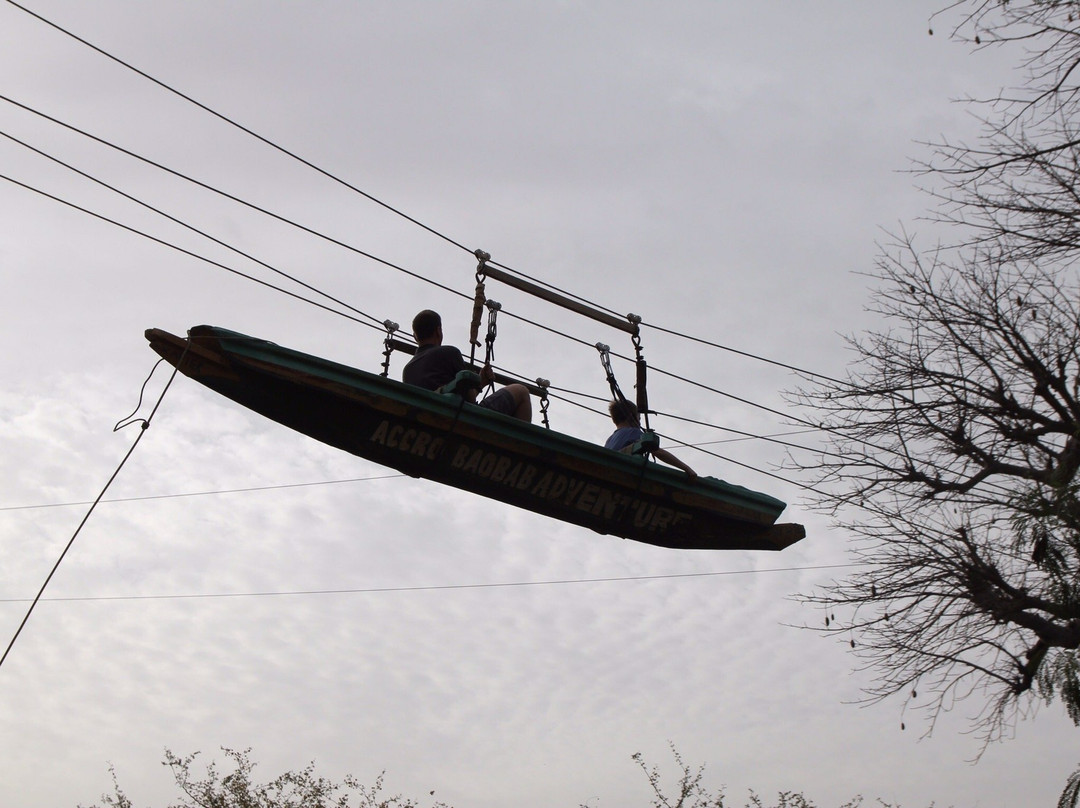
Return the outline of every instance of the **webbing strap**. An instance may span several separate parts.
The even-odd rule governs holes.
[[[602,343],[596,343],[595,346],[599,353],[602,366],[606,375],[606,379],[609,385],[614,400],[621,401],[625,401],[626,399],[619,386],[612,369],[610,358],[610,347]]]

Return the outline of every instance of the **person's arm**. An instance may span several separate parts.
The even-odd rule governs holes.
[[[666,450],[658,448],[651,453],[658,459],[666,463],[682,470],[692,479],[696,479],[697,475],[695,471],[685,463],[675,456]]]

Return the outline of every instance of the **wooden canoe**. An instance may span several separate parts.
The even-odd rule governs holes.
[[[155,328],[145,332],[151,348],[184,374],[241,405],[322,442],[414,477],[436,481],[602,533],[669,548],[704,549],[781,550],[806,536],[802,525],[774,523],[786,505],[778,499],[709,477],[691,480],[683,473],[644,458],[622,454],[582,440],[477,407],[451,395],[443,395],[217,327],[203,325],[191,329],[185,339]]]

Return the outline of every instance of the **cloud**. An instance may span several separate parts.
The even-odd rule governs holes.
[[[1049,795],[1072,766],[1063,723],[1051,715],[972,769],[973,741],[944,730],[921,744],[898,730],[898,705],[856,710],[860,682],[842,648],[791,626],[820,620],[786,598],[837,574],[847,538],[801,506],[798,482],[775,478],[785,447],[657,415],[671,446],[700,470],[789,500],[785,520],[807,523],[808,540],[779,555],[680,553],[605,537],[381,468],[291,433],[178,377],[107,498],[88,522],[2,669],[0,799],[29,808],[89,802],[109,787],[109,761],[136,804],[163,804],[173,797],[160,753],[251,747],[264,777],[317,760],[321,772],[372,779],[385,768],[391,790],[465,806],[647,803],[647,784],[629,755],[670,766],[669,741],[733,795],[798,788],[825,805],[860,792],[906,803],[1012,804]],[[0,61],[11,96],[409,270],[416,278],[217,198],[3,104],[3,128],[376,317],[406,323],[420,307],[440,308],[455,343],[465,343],[477,248],[560,287],[669,329],[822,373],[841,373],[847,358],[836,335],[865,324],[863,281],[883,225],[919,214],[926,204],[902,174],[915,139],[960,125],[948,95],[998,86],[1003,67],[924,35],[930,6],[723,4],[313,4],[49,2],[35,9],[426,224],[433,233],[308,170],[14,9],[0,9]],[[0,188],[0,294],[3,298],[0,416],[0,507],[91,501],[134,441],[137,427],[110,431],[133,408],[154,360],[142,330],[214,323],[374,371],[382,360],[382,336],[6,182]],[[761,435],[792,431],[780,390],[794,383],[790,371],[648,328],[643,336],[652,403],[660,411]],[[488,294],[502,303],[497,364],[592,397],[608,395],[594,342],[631,354],[628,339],[493,283]],[[0,510],[0,595],[0,625],[11,633],[85,511],[84,505]],[[268,281],[287,280],[132,205],[9,141],[0,143],[1,172]],[[553,427],[598,442],[611,427],[607,418],[554,400]],[[143,416],[166,382],[161,369],[147,387]],[[615,368],[626,391],[633,371],[620,359]],[[677,446],[698,443],[722,458]]]

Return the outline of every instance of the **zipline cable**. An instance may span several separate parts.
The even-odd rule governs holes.
[[[1,179],[132,233],[228,272],[373,329],[381,331],[381,327],[258,278],[128,225],[0,173]],[[831,433],[835,430],[749,400],[654,366],[653,371],[784,418],[814,429]],[[504,314],[588,347],[593,347],[584,340],[556,329],[504,310]],[[459,297],[472,299],[466,294],[401,268],[405,272],[435,285]],[[864,441],[859,441],[868,447],[899,455],[898,450],[886,450]],[[737,464],[776,478],[776,475],[737,462]],[[614,356],[632,362],[629,357],[613,352]]]
[[[0,179],[18,186],[122,229],[215,267],[296,299],[370,328],[381,330],[380,327],[366,321],[263,280],[152,235],[45,191],[34,187],[4,174],[0,174]]]
[[[771,435],[761,435],[740,430],[662,411],[653,411],[654,415],[661,417],[731,433],[741,437],[724,441],[706,442],[713,443],[735,442],[741,440],[760,440],[794,449],[838,457],[842,456],[818,447],[810,447],[781,440],[779,438],[794,434],[806,434],[820,432],[817,428],[790,431]],[[597,401],[610,402],[610,397],[601,397],[551,385],[549,389]],[[607,416],[605,412],[579,403],[565,396],[550,394],[550,397],[579,407],[595,414]],[[705,445],[707,443],[696,442],[682,444],[695,447]]]
[[[19,181],[1,174],[0,178],[136,234],[227,271],[273,289],[373,328],[381,328],[381,321],[372,315],[365,313],[310,285],[212,237],[155,208],[28,144],[1,131],[0,134],[86,178],[107,188],[213,241],[337,303],[351,309],[373,321],[369,323],[350,317],[339,311],[279,287],[132,227]],[[300,224],[258,207],[191,178],[177,174],[182,178],[266,214],[377,262],[430,284],[459,297],[470,299],[468,295],[410,270],[380,258]],[[654,366],[654,371],[701,387],[712,392],[729,397],[740,402],[783,417],[791,417],[771,408],[687,379]],[[592,343],[513,312],[504,310],[504,315],[591,348]],[[616,352],[611,353],[616,357],[633,362],[630,358]],[[171,169],[152,162],[157,167],[175,174]],[[11,101],[1,95],[0,100]],[[95,140],[100,140],[92,135],[86,135]],[[812,427],[809,421],[804,424]]]
[[[139,155],[1,94],[0,99],[56,124],[219,195],[401,272],[428,283],[457,296],[468,299],[468,295],[417,273],[411,271],[326,235],[318,231],[241,199]],[[44,157],[145,207],[305,287],[382,325],[382,321],[371,315],[360,311],[338,299],[231,246],[173,217],[6,133],[0,132],[4,136]],[[784,418],[790,418],[808,427],[830,431],[824,427],[698,382],[654,366],[654,371]],[[656,326],[650,326],[667,333],[783,367],[801,373],[835,381],[826,376],[734,349],[715,343]],[[508,316],[590,347],[590,343],[507,310]],[[151,239],[194,256],[194,254],[51,195],[38,191],[47,196]],[[200,256],[195,256],[214,265],[291,295],[303,301],[319,304]],[[32,187],[4,177],[28,189],[37,191]],[[614,353],[617,357],[633,362],[629,357]],[[555,286],[539,281],[550,288],[558,290]],[[509,270],[526,277],[533,278],[515,270]],[[335,310],[321,305],[324,309],[342,314]],[[583,298],[572,296],[584,302],[589,302]]]
[[[331,180],[375,203],[449,243],[461,249],[471,253],[470,249],[386,203],[356,187],[339,177],[308,160],[274,142],[162,81],[139,69],[39,14],[12,0],[7,0],[8,3],[103,56],[186,101],[275,150],[293,159]]]
[[[701,344],[765,363],[770,364],[807,376],[842,385],[846,383],[832,377],[775,360],[710,341],[705,339],[681,333],[643,320],[642,325],[664,333]]]
[[[98,53],[128,69],[270,147],[382,207],[443,240],[469,253],[474,252],[459,242],[357,187],[310,161],[278,144],[130,64],[68,30],[12,0],[6,0],[11,4]],[[656,330],[723,350],[748,358],[785,368],[801,374],[837,383],[839,381],[828,376],[683,333],[649,323],[642,323]],[[493,261],[494,265],[541,284],[595,307],[617,315],[615,311],[510,267]],[[3,98],[22,107],[11,99]],[[29,111],[36,112],[28,107],[23,107]]]
[[[401,473],[366,477],[284,484],[240,488],[153,495],[105,499],[100,500],[101,504],[135,502],[216,495],[270,491],[380,480],[402,478],[409,476]],[[93,504],[90,502],[82,501],[78,502],[46,503],[30,505],[0,506],[0,512],[8,511],[56,508]]]
[[[212,235],[97,178],[1,130],[0,135],[61,166],[166,219],[275,273],[357,314],[369,319],[381,327],[384,323],[380,319],[357,308],[248,253],[241,250]]]
[[[812,452],[818,454],[840,458],[844,456],[818,447],[810,447],[778,439],[777,437],[760,435],[686,417],[658,411],[656,415],[683,422],[720,430],[740,436],[745,439],[754,439],[776,444],[791,449]]]
[[[556,579],[537,581],[518,581],[472,584],[455,584],[306,590],[155,595],[80,596],[46,598],[51,602],[79,602],[169,600],[192,600],[267,597],[283,597],[398,593],[554,586],[606,583],[619,583],[684,579],[772,573],[815,571],[867,566],[859,562],[800,566],[795,567],[666,574],[642,576],[618,576],[577,579]],[[0,598],[0,603],[25,602],[25,599],[9,598]]]
[[[704,449],[699,445],[686,443],[659,432],[655,433],[678,447],[690,448],[708,455],[722,460],[733,465],[744,468],[827,498],[836,499],[835,495],[820,490],[810,485],[786,478],[778,474],[761,469],[709,450]]]
[[[5,133],[0,132],[4,136],[90,180],[106,187],[122,196],[214,241],[288,278],[309,289],[361,314],[375,323],[369,323],[270,283],[157,237],[5,175],[0,174],[0,178],[62,204],[211,265],[341,316],[375,329],[381,328],[381,322],[372,315],[361,312],[312,286],[252,257],[145,203]],[[788,417],[776,410],[687,379],[654,366],[653,371],[702,387],[707,390],[784,417]],[[401,267],[339,242],[341,246],[360,252],[365,256],[436,286],[455,295],[468,299],[468,295]],[[505,315],[585,346],[594,347],[587,341],[506,310]],[[633,362],[630,358],[614,352],[616,357]],[[298,225],[309,232],[320,235],[302,226]]]
[[[692,380],[654,366],[654,372],[662,374],[776,415],[807,427],[813,431],[839,434],[836,430],[825,425],[820,425],[774,409]],[[781,476],[700,448],[704,444],[690,444],[668,437],[680,445],[684,445],[742,467],[765,475],[789,484],[835,499],[835,495],[828,494],[808,485],[787,479]],[[814,452],[825,456],[844,457],[828,450],[790,444],[791,448]],[[526,322],[578,342],[584,343],[584,341],[549,327],[518,317]],[[855,441],[869,448],[902,457],[899,451],[876,446],[866,441]],[[601,411],[559,396],[552,396],[597,414],[604,415]],[[718,425],[686,419],[679,419],[718,429],[728,429]],[[631,358],[612,352],[611,354],[632,362]],[[932,466],[933,469],[944,470],[942,466]],[[512,313],[507,312],[508,316],[515,317]],[[988,487],[993,487],[993,483],[987,483]],[[609,400],[592,397],[598,400]]]
[[[32,107],[0,94],[0,99],[10,104],[130,157],[145,163],[204,189],[322,239],[374,261],[458,296],[468,299],[468,295],[413,271],[407,269],[327,235],[315,229],[280,215],[166,166],[65,122]],[[702,344],[738,353],[746,357],[755,359],[808,375],[829,379],[828,377],[790,365],[726,347],[722,345],[655,326],[649,326],[666,333],[693,340]],[[615,314],[614,310],[605,308],[538,279],[492,261],[496,265],[581,301]],[[506,310],[506,315],[572,340],[586,346],[593,347],[590,343]],[[12,136],[0,132],[10,139],[102,185],[110,186]],[[789,417],[769,408],[701,384],[705,389],[725,395],[750,406],[759,407],[774,414]],[[329,295],[287,275],[285,276],[343,305],[347,305]],[[654,366],[654,370],[684,381],[688,380]],[[616,353],[612,354],[628,361],[634,361],[627,357]],[[367,314],[363,315],[381,324],[380,320]],[[151,206],[128,197],[147,207]]]
[[[20,108],[66,129],[125,155],[264,215],[380,264],[435,286],[443,290],[462,297],[468,296],[450,287],[367,252],[315,229],[243,199],[134,152],[3,95],[0,95],[1,100]]]
[[[640,325],[674,336],[768,364],[774,365],[807,376],[839,384],[843,383],[829,376],[728,346],[657,325],[643,320]],[[558,286],[491,259],[490,263],[495,266],[566,296],[615,316],[626,316],[624,314],[566,290]]]

